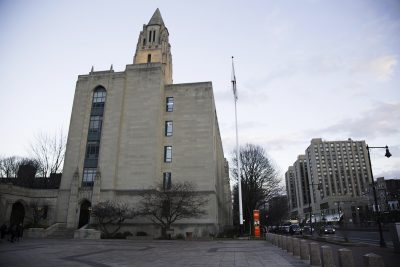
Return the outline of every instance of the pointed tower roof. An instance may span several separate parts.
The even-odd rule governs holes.
[[[164,25],[164,23],[160,12],[158,8],[157,8],[149,22],[148,25]]]

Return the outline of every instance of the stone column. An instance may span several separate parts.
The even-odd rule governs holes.
[[[335,265],[334,261],[332,248],[329,246],[321,246],[322,254],[322,258],[323,266],[326,267],[334,267]]]
[[[298,238],[293,238],[293,255],[296,256],[300,256],[300,239]]]
[[[308,244],[306,240],[301,240],[300,243],[300,258],[303,260],[309,260],[309,248]]]
[[[291,237],[287,237],[287,252],[289,253],[293,253],[293,238]]]
[[[351,250],[343,248],[338,250],[339,262],[339,266],[342,267],[355,267],[353,255]]]
[[[313,242],[309,244],[310,256],[310,265],[313,266],[321,266],[320,248],[318,243]]]
[[[385,265],[382,257],[378,255],[373,253],[370,253],[363,256],[364,266],[367,267],[385,267]]]
[[[282,248],[283,250],[287,250],[287,237],[286,236],[282,236],[282,242],[283,240],[282,244]]]

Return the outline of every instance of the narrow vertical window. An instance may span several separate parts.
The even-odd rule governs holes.
[[[95,132],[97,133],[101,131],[102,123],[103,116],[92,115],[90,118],[89,128],[89,132]]]
[[[157,32],[153,31],[153,42],[155,42],[155,37],[156,33]]]
[[[151,54],[148,54],[147,61],[147,63],[151,63]]]
[[[96,89],[93,95],[92,107],[104,107],[105,99],[106,97],[106,93],[105,89],[100,87],[99,89]]]
[[[150,44],[151,42],[151,36],[152,38],[151,34],[152,36],[152,31],[149,31],[149,38],[148,39]]]
[[[147,45],[146,44],[146,38],[144,38],[143,41],[143,46]]]
[[[173,162],[172,161],[172,146],[165,146],[164,149],[164,162],[169,163]]]
[[[172,136],[173,132],[173,122],[171,121],[166,121],[165,124],[165,136]]]
[[[170,190],[171,188],[171,172],[164,172],[163,175],[163,189],[166,190]]]
[[[167,97],[166,100],[166,111],[168,112],[172,112],[173,110],[174,102],[174,98],[172,97]]]
[[[96,173],[96,168],[84,168],[83,174],[82,185],[85,186],[93,186],[94,180]]]

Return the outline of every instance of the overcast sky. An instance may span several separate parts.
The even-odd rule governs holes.
[[[158,6],[169,32],[173,58],[173,83],[212,81],[225,156],[229,159],[235,146],[234,106],[231,85],[231,56],[235,56],[235,66],[239,96],[238,113],[240,144],[251,143],[262,145],[278,167],[282,176],[299,154],[303,154],[313,137],[328,140],[364,140],[371,146],[389,145],[393,157],[386,159],[383,150],[372,150],[372,162],[375,177],[400,178],[400,0],[366,0],[238,1],[116,1],[56,1],[0,0],[0,156],[28,156],[29,145],[39,132],[52,133],[61,128],[68,131],[77,74],[88,74],[93,64],[95,71],[108,70],[112,63],[115,71],[124,71],[126,65],[132,62],[140,30]]]

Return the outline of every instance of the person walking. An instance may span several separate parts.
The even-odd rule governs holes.
[[[3,224],[0,228],[0,235],[1,239],[4,239],[5,235],[6,237],[7,230],[7,226],[4,222]]]
[[[9,230],[9,232],[11,236],[9,240],[9,241],[13,243],[15,241],[17,233],[17,224],[13,223],[15,224],[10,225]]]
[[[17,231],[16,236],[17,236],[17,240],[18,242],[21,238],[22,240],[23,232],[23,224],[21,223],[20,222],[17,226],[16,231]]]

